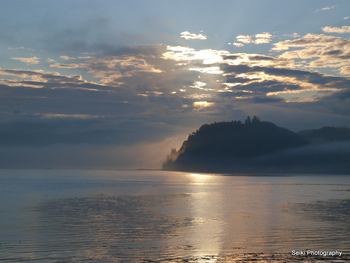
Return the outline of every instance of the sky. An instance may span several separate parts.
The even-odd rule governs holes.
[[[0,4],[0,152],[0,168],[75,168],[98,169],[131,168],[160,168],[171,148],[179,148],[188,135],[204,124],[222,121],[241,120],[253,115],[294,131],[320,128],[324,126],[350,127],[350,0],[223,0],[217,1],[195,0],[73,0],[52,1],[48,0],[2,0]]]

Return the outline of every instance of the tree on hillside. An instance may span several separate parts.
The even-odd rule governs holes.
[[[248,125],[252,124],[251,123],[250,115],[249,117],[248,115],[245,121],[245,124]]]
[[[261,122],[261,121],[257,116],[253,116],[252,123],[252,124],[256,124]]]

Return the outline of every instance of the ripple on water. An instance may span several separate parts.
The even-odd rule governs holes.
[[[195,224],[193,218],[164,214],[158,208],[171,205],[178,198],[185,198],[187,194],[149,194],[142,195],[107,196],[103,195],[73,198],[66,198],[46,201],[31,209],[37,216],[34,222],[28,222],[31,227],[31,239],[25,241],[20,244],[7,244],[7,251],[16,250],[18,258],[5,258],[8,262],[15,261],[31,261],[44,262],[61,261],[80,262],[86,260],[98,260],[111,261],[141,258],[145,256],[155,254],[164,255],[171,252],[163,251],[163,241],[177,234],[177,229]]]

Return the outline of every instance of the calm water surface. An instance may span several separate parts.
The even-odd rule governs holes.
[[[128,170],[94,171],[32,170],[0,170],[0,261],[9,262],[137,262],[145,260],[178,262],[182,259],[192,259],[197,262],[214,262],[227,255],[238,253],[289,253],[293,250],[336,250],[350,253],[350,176],[329,175],[251,176],[238,175],[228,176],[217,174],[198,174],[179,172]]]

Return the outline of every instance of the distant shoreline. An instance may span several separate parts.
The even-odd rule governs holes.
[[[297,176],[330,176],[334,175],[345,176],[350,176],[350,174],[348,173],[331,173],[333,172],[325,173],[306,173],[308,172],[302,173],[303,172],[298,173],[294,173],[288,172],[289,173],[277,172],[260,172],[262,173],[256,172],[222,172],[216,171],[218,172],[212,171],[203,171],[183,170],[167,170],[163,169],[162,171],[177,172],[191,173],[206,174],[215,174],[225,176],[259,176],[263,177],[266,176],[270,177]]]

